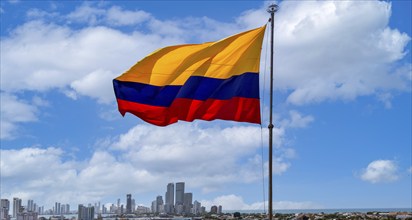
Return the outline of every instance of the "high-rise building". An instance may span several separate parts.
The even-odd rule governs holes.
[[[22,200],[18,198],[13,198],[13,217],[16,218],[17,218],[17,214],[20,213],[21,209],[20,211],[21,208]]]
[[[61,214],[61,204],[59,202],[55,202],[55,209],[54,210],[56,211],[53,213],[58,215]]]
[[[168,183],[167,188],[167,190],[165,194],[165,212],[168,213],[174,213],[174,183]]]
[[[195,200],[193,204],[193,214],[197,215],[201,214],[201,203],[196,200]]]
[[[10,203],[8,199],[1,199],[0,212],[0,220],[9,220],[9,213],[10,207]]]
[[[163,200],[162,196],[157,196],[156,201],[156,212],[159,213],[164,212],[164,209]]]
[[[118,199],[117,202],[117,214],[121,214],[120,201],[120,199]]]
[[[34,203],[32,199],[31,201],[29,198],[27,205],[27,211],[35,211],[34,209],[34,205],[33,207]]]
[[[31,212],[33,211],[28,212],[24,211],[24,212],[17,213],[17,215],[16,220],[38,220],[38,213],[36,212]]]
[[[132,206],[131,198],[131,194],[127,194],[127,199],[126,210],[126,214],[130,214],[132,213],[131,209],[132,210],[131,206]]]
[[[192,204],[193,194],[191,193],[184,193],[184,211],[186,214],[191,213]]]
[[[132,203],[131,206],[132,213],[135,212],[136,208],[135,199],[132,199],[131,202]]]
[[[183,205],[184,199],[184,189],[185,183],[183,182],[177,182],[176,185],[176,201],[175,203],[176,207],[178,205]]]
[[[157,207],[156,209],[157,204],[156,206],[157,203],[155,199],[153,202],[152,200],[151,209],[152,213],[156,213],[157,211]]]
[[[42,207],[38,207],[38,213],[41,215],[45,214],[44,213],[44,206],[40,206]]]
[[[109,209],[110,213],[116,213],[116,209],[117,210],[115,205],[113,204],[112,204]]]
[[[94,206],[86,207],[81,204],[79,204],[78,209],[78,219],[76,220],[93,220],[94,218]]]
[[[142,206],[137,206],[136,211],[136,213],[141,214],[150,213],[150,208]]]
[[[212,205],[214,206],[211,206],[210,213],[213,214],[217,214],[218,208],[216,205]]]

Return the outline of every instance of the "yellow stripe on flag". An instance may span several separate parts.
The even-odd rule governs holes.
[[[201,76],[220,79],[225,79],[248,72],[257,74],[259,71],[259,66],[262,40],[263,40],[266,24],[265,26],[228,37],[219,41],[200,44],[189,44],[165,47],[154,52],[137,63],[127,71],[116,79],[120,81],[126,81],[147,84],[155,86],[178,85],[183,85],[190,76]]]

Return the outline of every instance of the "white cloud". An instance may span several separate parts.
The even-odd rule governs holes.
[[[269,20],[270,14],[268,14],[267,10],[266,12],[267,6],[272,3],[266,2],[264,2],[264,6],[258,9],[254,9],[248,10],[244,12],[236,19],[236,23],[241,26],[247,28],[245,29],[250,29],[255,28],[261,26],[267,21]]]
[[[58,193],[60,189],[68,190],[71,192],[72,187],[76,180],[76,166],[70,162],[62,162],[63,152],[61,149],[51,147],[44,149],[33,147],[16,150],[1,150],[1,171],[2,198],[12,195],[13,196],[20,196],[25,199],[42,197],[43,201],[47,201],[50,205],[54,199],[60,199],[62,195]]]
[[[362,172],[361,177],[362,180],[367,181],[373,183],[387,182],[391,182],[395,181],[399,178],[398,173],[398,168],[395,162],[391,160],[375,160],[368,165],[366,169]]]
[[[43,172],[49,168],[54,168],[59,169],[60,163],[60,158],[63,153],[61,149],[51,147],[46,149],[34,148],[24,148],[20,150],[2,150],[2,160],[1,164],[2,172],[2,178],[10,178],[14,177],[23,176],[30,179],[35,179],[40,176]],[[52,169],[48,171],[55,174]]]
[[[71,88],[73,88],[78,94],[88,96],[95,98],[102,103],[109,103],[115,99],[112,88],[112,79],[116,77],[119,74],[114,74],[109,71],[99,70],[101,69],[94,71],[80,79],[76,80],[71,83]]]
[[[154,173],[166,177],[175,178],[191,176],[189,182],[196,186],[203,186],[210,189],[224,182],[241,181],[249,182],[259,179],[259,175],[251,171],[254,170],[261,170],[261,161],[256,157],[255,152],[260,148],[260,128],[255,126],[230,127],[224,128],[217,127],[203,128],[195,124],[181,122],[167,127],[158,127],[147,125],[137,125],[119,138],[112,146],[116,149],[120,149],[128,153],[124,154],[125,160],[129,161],[137,167],[144,167]],[[238,161],[239,158],[249,158],[249,162],[245,163]]]
[[[1,150],[1,159],[2,197],[20,196],[24,199],[33,198],[44,201],[45,204],[51,204],[56,201],[75,203],[85,201],[104,201],[128,193],[159,193],[168,182],[186,181],[187,185],[203,193],[218,192],[224,184],[247,184],[262,181],[261,130],[258,126],[216,127],[203,128],[201,123],[186,123],[182,122],[166,127],[159,127],[148,125],[137,125],[126,133],[117,138],[108,138],[97,142],[97,148],[90,158],[86,158],[82,161],[65,157],[68,153],[59,148],[52,147],[44,149],[37,147],[24,148],[17,150]],[[285,155],[275,156],[275,173],[285,172],[289,166],[289,156]],[[265,139],[268,133],[263,130]]]
[[[38,96],[34,96],[32,99],[32,103],[36,106],[42,107],[46,107],[50,105],[49,101],[46,100]]]
[[[152,18],[151,14],[141,10],[131,11],[123,10],[123,9],[119,7],[113,6],[108,10],[107,17],[108,22],[116,26],[121,25],[135,25],[148,20]]]
[[[284,201],[277,201],[279,202],[274,202],[274,207],[279,210],[279,209],[283,210],[292,209],[319,209],[323,208],[323,206],[315,203],[313,202],[306,201],[304,202]]]
[[[105,16],[106,10],[95,7],[92,7],[90,4],[86,3],[78,7],[72,12],[70,13],[66,16],[69,21],[79,22],[82,23],[86,23],[90,25],[95,25],[101,23],[101,19]]]
[[[4,91],[12,92],[19,91],[47,91],[51,89],[58,88],[69,93],[71,98],[80,95],[96,98],[99,102],[106,103],[113,99],[113,91],[111,81],[115,76],[119,75],[136,62],[138,58],[142,57],[161,45],[165,45],[168,39],[159,37],[155,35],[143,35],[138,32],[129,35],[113,29],[102,27],[94,27],[75,30],[53,24],[49,24],[39,21],[31,21],[17,28],[12,36],[3,40],[1,49],[2,75],[1,86]],[[69,86],[73,89],[75,93],[67,91]]]
[[[261,26],[268,16],[265,7],[244,12],[232,23],[223,23],[207,17],[195,17],[170,20],[159,20],[149,13],[141,10],[127,10],[117,6],[107,7],[103,4],[84,3],[68,14],[58,14],[35,10],[29,11],[28,16],[34,19],[14,29],[10,36],[2,38],[1,59],[2,89],[9,92],[20,91],[47,91],[54,88],[59,88],[73,98],[79,95],[89,96],[96,99],[101,103],[106,103],[113,98],[111,83],[106,83],[96,91],[86,86],[93,84],[95,88],[110,75],[117,76],[132,65],[139,59],[160,47],[184,42],[188,40],[205,41],[215,40],[240,31],[254,27]],[[391,12],[390,4],[386,2],[368,1],[359,3],[331,1],[318,2],[308,1],[301,2],[289,1],[280,3],[280,10],[276,13],[275,62],[283,65],[275,65],[277,88],[290,91],[287,102],[299,105],[338,99],[351,100],[363,95],[378,95],[385,106],[390,107],[391,90],[404,90],[410,88],[410,68],[400,67],[394,70],[392,64],[404,56],[406,46],[410,39],[407,35],[387,26]],[[141,25],[132,33],[125,33],[113,28],[119,25]],[[70,22],[86,23],[92,26],[79,29],[71,28]],[[97,72],[104,73],[102,78],[97,77]],[[64,20],[68,24],[58,25]],[[75,91],[67,91],[70,86]],[[107,27],[94,25],[107,25]]]
[[[12,196],[18,196],[25,200],[30,199],[36,199],[42,202],[46,207],[51,205],[56,201],[60,201],[64,203],[69,203],[73,205],[81,203],[100,200],[106,197],[110,198],[116,196],[125,194],[131,191],[138,193],[147,190],[153,189],[158,179],[150,174],[145,169],[137,169],[127,162],[123,162],[118,160],[112,155],[107,152],[97,151],[86,162],[70,160],[65,159],[65,153],[62,149],[51,147],[46,149],[34,147],[30,147],[17,150],[1,150],[1,176],[2,198],[8,198]]]
[[[276,52],[275,63],[275,70],[278,88],[292,91],[287,100],[290,103],[300,105],[328,100],[352,100],[359,96],[380,94],[380,90],[388,92],[392,90],[404,91],[410,89],[410,81],[396,74],[400,69],[393,69],[392,64],[405,56],[405,49],[410,39],[409,35],[387,27],[391,12],[390,3],[378,1],[365,1],[361,2],[345,1],[283,1],[274,23],[276,28],[275,47]]]
[[[1,116],[0,124],[1,122],[0,139],[11,139],[15,137],[18,129],[18,125],[24,123],[37,121],[38,117],[37,115],[38,111],[37,107],[25,101],[18,98],[17,96],[1,92],[1,98],[0,96],[1,103],[0,107],[1,111]],[[37,102],[35,98],[34,103],[36,104]]]
[[[84,3],[78,7],[72,12],[68,14],[65,18],[69,21],[82,23],[86,23],[90,25],[98,25],[121,26],[136,25],[149,20],[152,19],[151,14],[144,11],[138,10],[131,11],[122,9],[121,7],[115,6],[106,9],[95,4],[88,3]]]
[[[393,99],[393,95],[390,93],[381,93],[383,94],[378,94],[377,96],[378,100],[382,102],[384,105],[386,109],[391,109],[392,107],[392,105],[391,100]]]
[[[137,125],[112,143],[112,148],[123,151],[123,159],[130,162],[136,167],[143,167],[153,174],[160,175],[167,179],[174,179],[185,178],[190,185],[201,188],[204,193],[218,190],[220,185],[232,182],[249,183],[261,180],[262,162],[264,169],[264,175],[267,176],[268,168],[267,157],[262,160],[261,149],[261,133],[262,131],[264,144],[268,138],[266,129],[262,130],[256,126],[212,127],[205,128],[201,126],[202,122],[196,123],[189,123],[181,122],[165,127],[158,127],[147,125]],[[278,175],[285,173],[291,165],[289,161],[294,158],[295,153],[293,149],[282,146],[284,135],[283,129],[277,127],[274,131],[274,143],[278,153],[274,157],[273,172]]]
[[[304,128],[308,126],[308,124],[309,124],[314,121],[314,117],[309,115],[307,116],[302,116],[299,112],[295,110],[290,110],[289,113],[290,119],[285,119],[281,121],[281,125],[288,128]]]
[[[268,207],[267,202],[257,202],[250,204],[245,203],[242,197],[234,194],[226,195],[217,197],[210,201],[208,200],[204,200],[200,201],[202,205],[206,207],[209,211],[211,206],[215,205],[217,206],[222,205],[223,210],[262,210]],[[312,202],[304,202],[282,201],[274,201],[273,204],[276,210],[291,209],[315,209],[323,207]]]

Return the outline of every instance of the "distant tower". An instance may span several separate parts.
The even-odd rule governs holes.
[[[176,183],[176,201],[175,206],[182,205],[183,205],[184,199],[184,187],[185,183],[183,182],[180,182]]]
[[[61,214],[61,204],[57,202],[55,202],[55,213],[53,214]]]
[[[1,199],[1,203],[0,210],[1,208],[0,212],[1,210],[0,214],[1,212],[0,219],[3,220],[8,220],[9,218],[10,203],[8,199]]]
[[[157,196],[156,201],[156,212],[159,213],[164,211],[163,204],[163,200],[162,196]]]
[[[156,200],[154,200],[153,202],[152,200],[151,209],[152,213],[156,213],[157,212],[156,203],[157,205]]]
[[[218,207],[214,205],[212,206],[211,207],[210,213],[213,214],[217,214],[218,208]]]
[[[191,193],[184,193],[184,212],[187,214],[191,213],[192,203],[193,194]]]
[[[21,212],[20,211],[22,200],[18,198],[13,198],[13,218],[17,218],[17,214]]]
[[[33,202],[34,204],[33,200],[28,200],[27,207],[27,211],[31,212],[29,211],[36,211],[34,209]]]
[[[131,194],[127,194],[127,199],[126,210],[126,214],[130,214],[132,213],[131,209],[132,203]]]
[[[121,214],[120,203],[120,199],[118,199],[117,202],[117,214]]]
[[[220,204],[218,207],[217,214],[222,214],[222,207]]]
[[[78,219],[76,220],[93,220],[94,218],[94,206],[92,206],[86,207],[81,204],[79,204],[78,209]]]
[[[135,201],[135,199],[132,199],[131,202],[131,207],[132,213],[135,212],[136,208]]]
[[[174,203],[174,183],[169,183],[167,186],[167,190],[165,196],[165,212],[169,213],[173,213],[174,211],[174,207],[173,209]]]
[[[196,200],[195,200],[193,204],[193,214],[197,215],[201,214],[201,203]]]

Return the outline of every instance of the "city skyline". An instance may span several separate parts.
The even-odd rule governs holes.
[[[12,206],[14,197],[22,199],[26,207],[28,198],[49,208],[59,204],[69,204],[71,209],[100,202],[107,208],[120,197],[126,211],[126,194],[132,194],[136,203],[148,206],[160,194],[166,203],[165,185],[184,181],[189,192],[206,208],[219,203],[227,210],[265,209],[268,198],[268,165],[269,53],[267,32],[263,41],[259,74],[262,125],[219,120],[209,121],[180,122],[166,127],[153,126],[127,113],[123,118],[118,111],[111,81],[146,56],[160,48],[182,44],[194,44],[216,41],[238,33],[264,26],[268,22],[267,1],[106,1],[37,1],[1,0],[0,4],[1,22],[0,36],[1,100],[0,158],[1,198],[7,198]],[[393,208],[412,207],[412,137],[411,47],[412,1],[371,1],[276,1],[280,9],[275,15],[274,102],[274,209],[349,208]],[[179,204],[186,197],[179,192]]]
[[[70,204],[62,204],[59,202],[55,202],[54,206],[49,209],[44,210],[44,206],[39,206],[31,199],[27,199],[27,206],[22,205],[22,199],[13,197],[12,217],[15,218],[18,212],[36,212],[40,215],[60,215],[77,213],[80,219],[89,220],[91,213],[100,214],[131,214],[136,212],[139,213],[139,210],[149,210],[153,213],[178,214],[198,214],[206,212],[206,207],[201,206],[201,203],[196,200],[193,201],[193,194],[189,192],[185,193],[185,182],[177,182],[177,184],[175,196],[180,198],[176,200],[177,202],[169,207],[169,209],[165,208],[175,199],[171,197],[163,202],[162,196],[157,196],[155,201],[153,201],[151,209],[147,206],[136,206],[135,200],[132,196],[132,194],[126,194],[126,203],[122,203],[120,198],[113,203],[100,204],[100,201],[92,205],[92,203],[86,203],[89,205],[78,204],[78,210],[70,210]],[[222,205],[212,205],[209,212],[222,213]],[[174,189],[174,183],[168,183],[166,187],[166,191],[165,195],[171,195],[170,190]],[[2,199],[1,208],[7,207],[7,211],[10,211],[8,199]],[[181,202],[180,199],[182,192],[184,197]],[[213,206],[217,206],[217,210],[213,211]],[[105,205],[107,205],[111,208],[107,209]],[[154,208],[153,204],[157,205]]]

